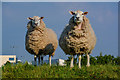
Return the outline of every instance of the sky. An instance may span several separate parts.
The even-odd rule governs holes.
[[[4,2],[69,2],[67,1],[72,2],[118,2],[120,0],[1,0]]]
[[[60,2],[62,3],[58,2],[3,2],[2,5],[2,54],[14,54],[18,57],[17,58],[23,61],[32,61],[34,57],[25,50],[25,36],[27,31],[27,27],[26,26],[29,20],[27,20],[27,17],[40,16],[44,16],[43,22],[44,21],[46,25],[46,27],[53,29],[56,33],[59,40],[60,35],[64,28],[66,24],[68,24],[69,19],[73,16],[69,14],[69,11],[73,11],[80,10],[84,12],[88,11],[87,12],[89,13],[85,16],[90,20],[90,23],[95,33],[97,38],[97,42],[95,47],[91,55],[93,56],[97,56],[102,52],[104,56],[105,54],[110,55],[118,56],[118,3],[116,2]],[[57,58],[68,59],[66,58],[70,55],[65,55],[61,48],[60,48],[58,44],[58,48],[56,50],[54,57],[51,58],[54,59],[59,59]],[[48,59],[48,56],[47,56],[43,59]]]
[[[118,53],[119,51],[118,56],[120,56],[120,36],[119,38],[120,32],[120,15],[118,15],[118,41],[119,39],[118,44]],[[120,1],[118,4],[118,14],[120,14]]]
[[[1,15],[2,11],[2,3],[0,1],[0,56],[2,53],[2,39],[1,41],[2,37],[2,23],[1,25],[2,19],[2,13]],[[2,77],[2,70],[0,70],[0,80]],[[3,59],[0,59],[0,63],[2,60]]]

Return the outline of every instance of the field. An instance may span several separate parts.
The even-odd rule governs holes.
[[[112,78],[119,79],[120,77],[118,74],[120,74],[120,66],[118,65],[113,65],[109,64],[105,65],[91,65],[90,67],[82,66],[82,69],[79,69],[77,65],[74,66],[74,68],[70,68],[69,66],[56,66],[52,65],[51,68],[48,64],[44,64],[40,66],[36,66],[30,65],[26,62],[25,64],[21,64],[21,63],[14,65],[8,64],[3,67],[2,68],[2,78],[92,78],[96,79],[97,78],[101,79],[102,77],[102,79],[105,78]]]
[[[104,55],[103,57],[101,52],[100,56],[92,57],[91,55],[90,62],[91,60],[91,65],[90,67],[86,67],[86,56],[82,56],[82,69],[79,69],[77,64],[77,60],[75,57],[74,62],[74,68],[70,68],[70,65],[69,67],[71,57],[68,57],[68,61],[67,59],[66,62],[67,66],[62,66],[52,65],[51,67],[47,64],[45,64],[37,66],[31,65],[27,63],[29,62],[24,63],[24,64],[22,63],[12,64],[8,62],[9,63],[7,63],[3,66],[2,67],[2,78],[69,78],[67,79],[74,78],[85,78],[89,79],[87,78],[96,79],[108,79],[112,78],[116,79],[120,79],[120,75],[119,77],[120,71],[120,57],[114,58],[116,57],[109,55]]]

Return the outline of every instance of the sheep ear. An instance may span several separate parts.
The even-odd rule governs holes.
[[[45,17],[40,17],[40,19],[43,19]]]
[[[76,14],[72,11],[70,11],[68,12],[72,15],[74,15]]]
[[[87,15],[88,13],[89,12],[84,12],[83,15]]]
[[[34,19],[30,17],[26,18],[29,20],[33,20]]]

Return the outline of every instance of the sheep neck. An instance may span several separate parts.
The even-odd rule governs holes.
[[[40,31],[42,34],[45,30],[45,27],[41,27],[41,26],[37,28],[34,29]]]
[[[78,24],[77,25],[77,29],[81,30],[82,26],[82,22]]]

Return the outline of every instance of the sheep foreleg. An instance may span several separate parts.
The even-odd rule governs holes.
[[[90,65],[90,58],[88,53],[87,56],[87,65],[85,66],[89,67]]]
[[[49,55],[49,64],[51,67],[51,55]]]
[[[74,67],[73,62],[74,56],[72,55],[71,63],[70,66],[71,68]]]
[[[35,54],[34,57],[35,65],[34,63],[35,67],[37,64],[36,60],[37,56]]]
[[[41,56],[41,61],[42,63],[40,64],[43,64],[43,56]]]
[[[78,66],[81,70],[81,55],[78,56],[79,64],[78,62]]]

